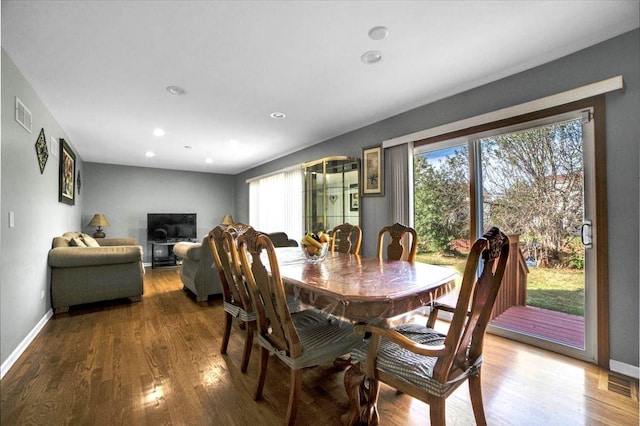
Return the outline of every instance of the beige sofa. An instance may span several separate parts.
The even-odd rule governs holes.
[[[139,302],[143,293],[143,254],[142,249],[134,238],[110,238],[94,239],[86,234],[75,232],[69,232],[53,239],[52,247],[48,255],[48,263],[51,269],[51,296],[54,313],[67,312],[70,306],[87,303],[124,298]]]
[[[221,294],[222,290],[220,279],[214,264],[208,236],[206,236],[202,243],[186,242],[180,242],[175,245],[172,252],[181,260],[180,276],[184,287],[192,292],[195,296],[197,302],[202,303],[206,302],[209,295]]]
[[[275,247],[297,247],[298,245],[297,241],[288,237],[288,235],[284,232],[276,232],[268,234],[268,235]]]
[[[173,247],[173,252],[182,262],[180,274],[183,285],[195,295],[196,301],[202,304],[207,301],[209,295],[223,294],[219,276],[214,263],[208,235],[203,238],[203,243],[185,242],[179,242]],[[289,238],[285,232],[276,232],[269,235],[276,247],[297,246],[297,242]]]

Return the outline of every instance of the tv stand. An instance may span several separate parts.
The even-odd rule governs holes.
[[[177,258],[173,251],[174,245],[181,241],[151,241],[152,251],[152,269],[163,266],[168,267],[177,266]],[[161,249],[163,255],[156,255],[156,248]],[[167,254],[164,256],[165,248],[166,247]]]

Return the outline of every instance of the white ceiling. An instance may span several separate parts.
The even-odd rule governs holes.
[[[411,109],[559,58],[640,26],[639,1],[281,1],[204,2],[199,1],[2,1],[2,46],[55,117],[84,161],[233,174]],[[383,61],[373,65],[364,65],[359,57],[369,49],[382,51]],[[388,38],[376,41],[368,37],[369,29],[379,24],[389,28]],[[184,96],[171,95],[164,88],[174,84],[187,90]],[[286,119],[276,121],[269,116],[275,111],[287,113]],[[164,137],[152,136],[156,126],[167,131]],[[149,149],[157,154],[151,159],[144,155]]]

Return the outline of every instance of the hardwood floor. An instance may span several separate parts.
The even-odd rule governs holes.
[[[0,383],[0,425],[279,425],[284,423],[289,387],[289,370],[274,359],[270,360],[263,400],[256,402],[251,397],[257,375],[257,345],[254,349],[247,375],[240,372],[243,338],[242,331],[234,327],[227,356],[219,353],[223,321],[221,298],[211,298],[206,306],[200,306],[183,289],[176,269],[148,270],[145,276],[145,293],[140,303],[114,302],[72,307],[69,313],[54,316]],[[483,392],[488,424],[496,425],[639,425],[637,383],[612,375],[598,367],[488,334],[483,365]],[[347,400],[342,381],[344,373],[328,364],[305,371],[297,419],[297,425],[340,425],[340,416],[347,410]],[[427,405],[382,385],[379,407],[382,425],[428,424],[429,410]],[[447,425],[474,425],[466,383],[447,400]]]

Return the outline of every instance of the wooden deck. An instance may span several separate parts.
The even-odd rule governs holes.
[[[493,325],[542,338],[551,341],[579,348],[584,349],[584,318],[582,317],[543,309],[529,306],[513,306],[492,320],[491,325]]]

